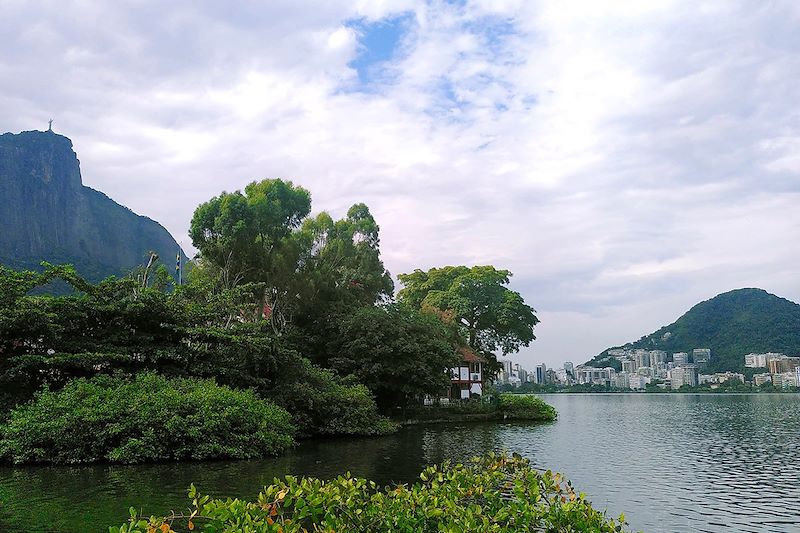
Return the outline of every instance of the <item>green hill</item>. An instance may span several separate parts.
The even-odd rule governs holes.
[[[0,264],[17,269],[28,268],[37,269],[42,261],[73,264],[83,276],[94,281],[113,275],[123,274],[146,262],[150,251],[155,251],[167,266],[174,264],[179,247],[167,230],[158,223],[115,202],[104,194],[82,184],[79,162],[69,138],[51,132],[30,131],[17,134],[0,134]]]
[[[633,349],[664,350],[669,353],[688,352],[695,348],[710,348],[712,352],[711,371],[742,370],[744,366],[743,356],[748,353],[782,352],[788,355],[800,355],[800,305],[760,289],[746,288],[724,293],[697,304],[673,323],[626,345],[609,348],[588,362],[589,366],[619,366],[617,361],[608,355],[609,349]]]

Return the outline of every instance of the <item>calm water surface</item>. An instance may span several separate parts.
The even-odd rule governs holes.
[[[598,506],[615,515],[624,512],[633,529],[647,531],[800,531],[800,395],[624,395],[544,395],[559,411],[560,420],[551,424],[465,424],[410,427],[393,436],[371,439],[307,442],[285,457],[260,461],[132,466],[0,468],[0,531],[107,531],[107,525],[124,523],[130,505],[151,515],[186,507],[186,487],[193,481],[201,491],[217,496],[252,497],[274,477],[289,473],[327,478],[347,471],[385,483],[413,481],[425,465],[447,459],[461,460],[489,450],[512,450],[530,458],[536,467],[562,471]]]

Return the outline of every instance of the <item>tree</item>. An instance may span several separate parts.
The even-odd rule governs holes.
[[[249,183],[243,192],[223,193],[198,206],[191,221],[190,236],[202,259],[219,270],[219,278],[223,287],[231,288],[243,282],[253,282],[264,283],[263,290],[259,291],[255,316],[259,319],[266,310],[276,318],[285,319],[282,307],[286,302],[286,286],[295,272],[299,255],[297,244],[292,237],[293,231],[298,228],[311,209],[310,192],[287,181],[273,179]]]
[[[378,405],[385,410],[415,403],[426,395],[440,395],[451,382],[446,369],[456,366],[458,360],[452,333],[435,314],[395,305],[385,307],[366,306],[338,317],[336,334],[328,348],[330,356],[329,365],[343,375],[353,375],[375,394]]]
[[[490,354],[498,350],[505,354],[518,351],[520,347],[529,345],[535,338],[533,330],[538,321],[533,308],[527,305],[520,294],[507,287],[512,274],[507,270],[499,270],[492,266],[477,266],[470,268],[463,266],[450,266],[441,268],[434,268],[426,272],[419,270],[397,276],[404,286],[398,295],[399,301],[416,309],[432,308],[451,312],[460,326],[469,345],[492,361]]]
[[[295,279],[293,326],[283,332],[301,353],[307,354],[315,363],[328,364],[327,344],[339,334],[335,327],[335,316],[353,313],[362,307],[386,303],[393,298],[394,284],[380,257],[379,227],[365,204],[355,204],[348,211],[346,217],[336,221],[326,212],[305,220],[295,237],[301,252]]]
[[[393,294],[394,285],[380,258],[379,227],[365,204],[359,203],[350,208],[345,218],[334,222],[328,213],[322,212],[316,218],[306,220],[297,236],[302,251],[299,272],[303,287],[307,289],[305,300],[315,306],[324,306],[332,301],[370,305],[390,299]]]

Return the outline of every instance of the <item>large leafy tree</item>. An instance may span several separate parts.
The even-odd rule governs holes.
[[[432,308],[450,313],[462,329],[465,339],[469,345],[491,359],[491,352],[500,351],[504,354],[515,352],[535,339],[534,328],[539,321],[533,308],[526,304],[520,294],[508,287],[512,274],[507,270],[499,270],[492,266],[449,266],[425,271],[419,270],[397,276],[404,286],[398,295],[399,301],[417,309]]]
[[[297,237],[303,252],[299,271],[304,287],[309,290],[307,299],[317,305],[333,302],[354,302],[365,305],[371,305],[391,298],[394,288],[393,282],[380,257],[379,227],[365,204],[359,203],[350,208],[345,218],[335,221],[324,211],[316,217],[305,221]]]
[[[394,285],[380,258],[379,228],[365,204],[354,204],[343,219],[335,220],[326,212],[305,220],[296,237],[301,253],[295,280],[296,291],[294,301],[296,309],[293,319],[293,328],[289,328],[286,333],[298,350],[312,358],[316,363],[327,364],[328,359],[327,348],[329,341],[339,335],[336,326],[336,316],[355,312],[362,307],[369,307],[392,300]]]
[[[215,268],[223,287],[230,288],[244,282],[263,283],[262,290],[258,291],[257,318],[267,308],[278,318],[285,319],[284,307],[287,303],[287,289],[294,276],[300,252],[293,234],[311,210],[310,192],[287,181],[273,179],[249,183],[243,191],[225,192],[198,206],[191,221],[190,236],[207,268]]]

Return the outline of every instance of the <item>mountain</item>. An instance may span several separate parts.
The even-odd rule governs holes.
[[[697,304],[673,323],[626,345],[609,348],[587,363],[592,366],[604,366],[616,362],[607,354],[610,349],[633,349],[664,350],[669,353],[688,352],[695,348],[711,348],[712,358],[709,369],[713,371],[740,370],[744,367],[744,355],[748,353],[780,352],[790,355],[800,355],[800,305],[757,288],[745,288],[724,293]]]
[[[85,278],[96,281],[111,275],[121,275],[147,262],[150,250],[155,251],[169,269],[174,263],[180,246],[162,225],[115,202],[104,194],[82,184],[79,162],[70,139],[52,132],[29,131],[16,134],[6,133],[0,136],[0,264],[13,268],[38,268],[41,261],[59,264],[72,263]]]

